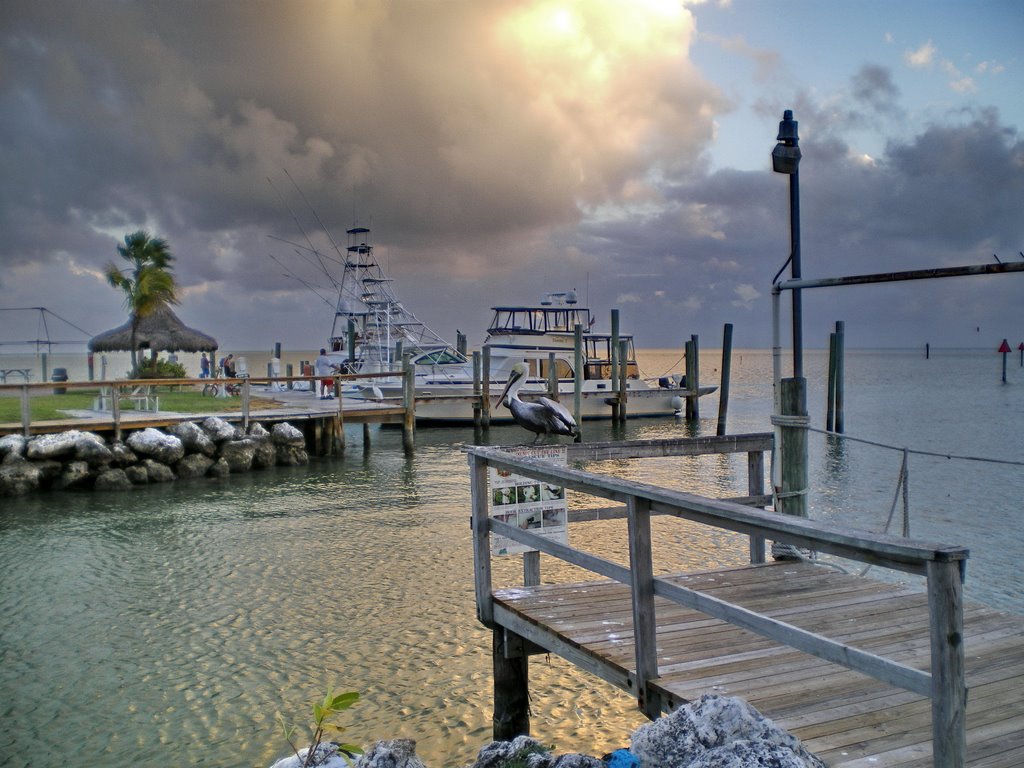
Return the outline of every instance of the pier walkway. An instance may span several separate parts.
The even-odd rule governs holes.
[[[477,607],[480,620],[494,631],[495,733],[527,732],[528,655],[553,652],[631,694],[649,718],[709,693],[741,697],[795,735],[831,766],[1020,766],[1024,761],[1024,618],[962,601],[962,585],[968,554],[963,548],[862,532],[615,478],[512,455],[495,448],[470,449]],[[630,563],[623,565],[501,522],[488,515],[487,467],[611,500],[627,523]],[[743,567],[654,575],[650,516],[667,515],[750,536],[750,564]],[[669,446],[616,444],[607,450],[619,458],[747,451],[751,500],[758,498],[758,435],[676,442]],[[765,539],[924,577],[921,587],[864,578],[821,563],[796,559],[765,563]],[[498,588],[491,585],[490,534],[507,537],[538,550],[524,555],[524,585]],[[597,573],[605,579],[568,584],[540,584],[540,552]],[[771,450],[771,435],[763,435],[762,449]]]

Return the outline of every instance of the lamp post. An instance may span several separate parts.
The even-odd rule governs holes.
[[[773,168],[775,172],[789,175],[790,181],[791,278],[798,280],[801,275],[799,200],[799,179],[798,168],[802,153],[799,148],[798,123],[793,117],[793,110],[785,110],[778,132],[777,143],[772,152]],[[803,378],[802,351],[802,299],[800,289],[792,289],[792,318],[793,374],[794,378]]]
[[[792,289],[793,378],[781,380],[778,362],[778,287],[773,293],[773,345],[776,415],[774,419],[781,460],[773,473],[773,482],[778,512],[801,517],[808,517],[808,501],[806,381],[803,376],[802,310],[800,289]],[[785,110],[772,154],[774,172],[788,174],[790,181],[791,277],[797,279],[801,278],[799,207],[799,181],[798,170],[801,154],[798,144],[797,124],[791,110]],[[788,559],[801,556],[792,545],[773,543],[772,554],[775,559]]]

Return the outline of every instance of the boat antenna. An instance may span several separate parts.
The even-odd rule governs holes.
[[[307,232],[298,219],[291,207],[269,177],[267,177],[267,181],[275,192],[279,197],[282,203],[288,211],[297,227],[305,239],[309,246],[310,251],[314,253],[319,263],[321,268],[336,289],[339,285],[336,280],[327,268],[320,253],[313,244]],[[288,170],[285,170],[286,175]]]
[[[309,202],[301,188],[297,184],[288,171],[284,168],[284,172],[314,217],[316,221],[328,239],[338,256],[343,258],[340,248],[329,231],[323,223],[315,209]]]

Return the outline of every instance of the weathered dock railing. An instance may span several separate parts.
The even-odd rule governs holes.
[[[653,719],[667,706],[651,683],[659,678],[656,644],[655,595],[761,635],[774,641],[931,699],[934,765],[963,766],[966,760],[966,689],[964,665],[962,584],[968,550],[848,529],[705,497],[516,456],[500,449],[476,447],[467,451],[470,466],[476,601],[479,620],[495,632],[495,673],[498,686],[499,648],[507,656],[506,644],[542,641],[542,634],[493,600],[490,542],[492,532],[631,587],[635,668],[622,679],[611,679],[607,669],[573,648],[551,648],[574,663],[635,694],[641,711]],[[752,563],[763,557],[764,538],[926,577],[927,581],[931,658],[929,673],[654,576],[651,543],[651,515],[667,515],[751,536]],[[488,517],[488,466],[626,505],[628,523],[629,567]],[[656,454],[652,443],[646,455],[672,455],[669,451]],[[682,452],[684,440],[673,447]],[[714,439],[704,438],[709,449]]]

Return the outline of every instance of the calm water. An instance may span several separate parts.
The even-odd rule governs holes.
[[[419,430],[415,457],[402,454],[399,432],[373,430],[373,450],[364,454],[359,430],[352,432],[346,458],[232,478],[144,488],[125,494],[54,493],[2,502],[0,541],[0,766],[265,765],[288,751],[273,725],[275,710],[299,720],[324,686],[360,690],[364,697],[350,713],[348,739],[359,742],[401,736],[417,739],[419,753],[431,767],[466,765],[490,735],[490,637],[474,620],[466,464],[457,447],[474,439],[468,430]],[[1014,364],[1003,386],[997,356],[989,352],[934,352],[930,361],[915,352],[848,352],[846,422],[848,434],[913,449],[1024,460],[1024,371]],[[912,534],[972,548],[966,591],[969,597],[1024,614],[1019,565],[1024,559],[1020,521],[1024,468],[913,456],[909,464]],[[627,696],[553,658],[535,657],[531,663],[534,734],[560,751],[581,749],[595,755],[628,743],[628,732],[642,721]],[[894,496],[900,453],[811,436],[812,515],[881,531]],[[744,493],[745,459],[710,458],[617,463],[596,469],[717,495]],[[745,540],[657,519],[657,565],[664,570],[744,562]],[[771,363],[767,352],[734,353],[729,431],[764,431],[769,427]],[[671,420],[634,420],[614,436],[642,438],[714,433],[718,396],[702,399],[702,422],[697,430]],[[620,521],[578,526],[571,542],[623,561],[627,553]],[[806,361],[812,422],[823,425],[825,354],[811,352]],[[678,353],[647,353],[641,361],[649,375],[662,374]],[[492,443],[522,443],[525,432],[507,426],[491,430]],[[496,580],[510,583],[520,574],[518,558],[496,566]],[[718,352],[702,354],[703,379],[717,380]],[[612,427],[586,423],[586,439],[609,439]],[[564,576],[544,559],[546,578]],[[254,374],[266,360],[251,355]]]

